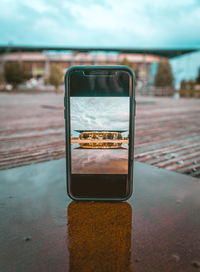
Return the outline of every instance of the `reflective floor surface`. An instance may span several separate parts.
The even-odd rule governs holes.
[[[123,144],[123,148],[109,149],[100,148],[96,149],[89,149],[81,148],[79,144],[72,144],[71,155],[72,153],[72,173],[75,174],[128,174],[128,148],[127,144]]]
[[[200,184],[199,180],[183,175],[160,169],[141,163],[135,163],[134,194],[128,202],[114,203],[84,202],[73,202],[66,196],[65,175],[65,159],[7,170],[0,171],[0,268],[0,272],[19,271],[108,271],[142,271],[197,271],[200,260]]]

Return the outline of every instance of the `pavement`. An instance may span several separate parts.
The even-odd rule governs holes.
[[[200,178],[200,99],[188,98],[175,99],[168,97],[164,97],[136,96],[136,103],[135,152],[135,160],[166,169]],[[31,92],[21,93],[12,92],[4,93],[0,92],[0,169],[6,169],[46,161],[63,158],[65,157],[64,109],[63,93],[56,94],[51,92],[35,93]]]

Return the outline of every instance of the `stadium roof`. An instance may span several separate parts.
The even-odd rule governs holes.
[[[156,55],[156,56],[172,58],[175,57],[200,50],[200,49],[189,48],[187,49],[176,48],[172,49],[160,49],[144,48],[146,49],[138,48],[114,48],[104,47],[106,48],[100,47],[73,47],[43,46],[16,46],[0,45],[0,54],[14,52],[33,52],[54,51],[62,51],[83,52],[112,52],[125,53],[146,54]]]
[[[75,130],[75,131],[80,133],[85,132],[118,132],[122,133],[128,131],[126,130],[101,130],[97,129],[99,130]]]

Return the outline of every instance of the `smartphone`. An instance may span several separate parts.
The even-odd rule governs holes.
[[[66,147],[67,193],[74,200],[99,200],[120,201],[128,199],[132,195],[133,185],[134,136],[135,98],[135,76],[133,71],[127,66],[74,66],[67,70],[65,77],[65,95],[64,99],[65,109]]]

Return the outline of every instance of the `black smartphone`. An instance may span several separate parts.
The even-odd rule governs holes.
[[[127,66],[74,66],[67,70],[65,77],[65,96],[64,100],[65,108],[66,146],[67,193],[74,200],[109,200],[120,201],[128,199],[132,195],[133,181],[134,139],[135,94],[135,76],[133,71]]]

